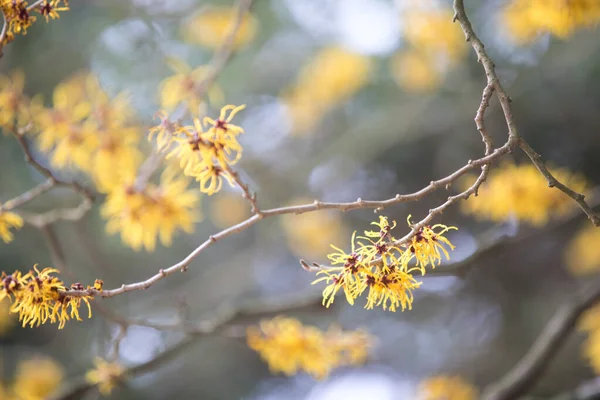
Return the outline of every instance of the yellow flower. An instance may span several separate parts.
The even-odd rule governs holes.
[[[169,63],[176,73],[166,78],[161,82],[159,92],[160,104],[160,108],[170,112],[174,111],[178,105],[184,104],[192,116],[196,116],[203,111],[204,101],[201,95],[208,95],[210,100],[217,102],[222,98],[222,92],[220,88],[214,84],[209,88],[204,88],[202,94],[201,85],[211,72],[210,66],[200,66],[192,70],[190,66],[180,60],[170,58]]]
[[[365,362],[372,340],[369,335],[361,331],[349,332],[344,332],[334,326],[327,331],[322,331],[315,327],[302,325],[298,320],[279,316],[272,319],[262,321],[258,327],[251,326],[247,331],[247,342],[249,347],[259,353],[266,362],[273,373],[281,373],[291,376],[303,371],[318,379],[323,379],[329,375],[334,368],[346,365],[357,365]]]
[[[175,132],[171,132],[173,126],[164,115],[160,124],[151,130],[152,135],[156,134],[158,139],[158,151],[165,151],[170,150],[166,158],[177,157],[181,168],[186,176],[194,177],[200,184],[201,192],[211,195],[221,190],[224,178],[232,186],[236,186],[230,171],[230,166],[234,165],[240,160],[242,153],[242,148],[236,137],[244,131],[241,127],[231,124],[231,120],[238,111],[242,110],[245,106],[239,106],[227,105],[221,109],[220,116],[216,121],[210,118],[204,118],[205,124],[211,127],[205,132],[203,122],[198,118],[194,118],[193,125],[180,127]],[[225,116],[229,110],[229,117]]]
[[[496,168],[492,170],[485,184],[481,186],[478,197],[472,196],[466,201],[462,203],[463,211],[479,218],[500,222],[504,221],[512,216],[536,226],[541,226],[547,223],[552,216],[561,216],[571,211],[575,203],[570,198],[560,191],[554,188],[549,188],[544,178],[532,164],[516,165],[506,163],[500,168]],[[580,193],[586,188],[586,182],[581,176],[571,173],[565,169],[549,168],[555,177],[573,190]],[[463,185],[468,188],[468,181]]]
[[[69,9],[67,0],[64,1],[64,6],[60,7],[61,0],[44,0],[40,5],[37,10],[40,14],[44,16],[47,23],[51,19],[58,19],[60,16],[59,11],[68,11]]]
[[[410,245],[407,246],[407,250],[403,254],[409,260],[414,257],[416,261],[416,265],[421,271],[422,275],[425,275],[425,266],[430,265],[434,268],[441,263],[442,253],[448,261],[450,257],[445,245],[452,250],[455,248],[449,240],[443,236],[448,230],[456,230],[457,228],[453,226],[448,227],[447,225],[437,224],[431,227],[426,226],[417,231],[411,240]],[[407,219],[410,228],[410,214]],[[438,232],[433,231],[439,228]]]
[[[24,223],[22,218],[17,214],[13,213],[9,211],[3,211],[0,206],[0,237],[5,243],[9,243],[13,240],[14,236],[10,229],[20,229]]]
[[[3,0],[0,4],[2,11],[8,24],[7,32],[10,32],[11,36],[13,33],[27,35],[27,29],[36,21],[36,17],[31,15],[28,9],[28,2],[25,0]]]
[[[180,229],[188,233],[193,232],[193,224],[199,220],[200,216],[198,211],[199,195],[194,191],[188,190],[189,181],[182,177],[178,177],[170,170],[165,170],[161,176],[160,185],[147,184],[141,191],[135,190],[129,183],[110,192],[105,203],[102,208],[101,213],[107,220],[106,230],[110,234],[120,233],[122,241],[136,251],[144,248],[149,251],[155,250],[157,236],[163,245],[169,246],[176,231]]]
[[[29,111],[30,100],[23,93],[25,82],[24,72],[20,71],[13,71],[9,77],[0,75],[0,127],[7,131],[13,128],[13,124],[22,127],[28,124],[31,119],[31,115]]]
[[[423,52],[416,50],[409,50],[396,54],[391,58],[390,65],[392,76],[398,86],[410,92],[428,92],[438,87],[442,80],[442,73],[435,65],[434,60],[428,55]]]
[[[393,270],[389,272],[385,271],[380,271],[376,274],[368,274],[365,278],[365,283],[369,290],[367,296],[367,302],[365,306],[366,309],[372,309],[376,306],[381,306],[385,311],[389,306],[389,310],[393,312],[400,306],[403,312],[407,307],[410,311],[412,307],[413,296],[412,291],[420,286],[421,282],[416,281],[410,273],[405,272],[398,270]]]
[[[600,23],[600,3],[595,0],[548,0],[544,1],[532,0],[513,0],[504,9],[502,13],[502,19],[513,37],[519,43],[528,43],[537,38],[541,34],[547,32],[564,40],[578,28],[592,27]]]
[[[12,390],[17,400],[43,400],[49,398],[60,386],[63,380],[65,374],[63,368],[55,361],[49,358],[38,357],[33,359],[22,361],[18,363]]]
[[[182,26],[182,35],[184,39],[189,42],[198,44],[213,49],[219,48],[230,34],[233,28],[233,24],[236,19],[237,8],[229,7],[211,7],[194,16]],[[238,49],[246,45],[252,41],[256,35],[258,26],[256,19],[251,15],[247,13],[242,18],[240,25],[233,41],[233,50]]]
[[[314,115],[321,116],[338,104],[349,99],[368,83],[371,67],[371,62],[369,58],[348,51],[337,47],[328,47],[320,50],[308,64],[303,67],[294,85],[284,93],[283,98],[289,109],[293,123],[295,134],[302,134],[307,129],[314,127],[317,121]]]
[[[124,379],[125,369],[123,366],[116,362],[110,362],[98,357],[94,360],[95,368],[86,373],[85,378],[87,382],[93,385],[97,385],[101,394],[106,396],[110,394],[114,388],[116,386]]]
[[[583,354],[596,374],[600,373],[600,328],[590,332],[583,346]]]
[[[600,246],[597,245],[600,243],[600,229],[593,226],[586,225],[578,232],[568,245],[565,252],[565,260],[571,272],[576,275],[584,275],[596,272],[600,269]]]
[[[210,219],[215,226],[222,229],[238,224],[250,216],[250,209],[246,200],[238,194],[224,192],[210,203]]]
[[[86,303],[88,310],[88,318],[91,318],[91,307],[89,302],[94,296],[70,297],[60,292],[67,290],[64,284],[59,278],[51,275],[59,271],[48,267],[39,272],[36,265],[33,270],[24,275],[17,271],[10,275],[3,272],[0,278],[0,301],[5,298],[9,298],[12,302],[10,312],[19,314],[19,320],[24,328],[27,324],[31,327],[38,326],[47,322],[59,323],[58,329],[62,329],[67,321],[74,318],[80,322],[79,309],[81,302]],[[71,285],[70,289],[79,290],[87,289],[78,283]],[[94,289],[101,290],[101,286],[94,285]]]
[[[425,380],[421,383],[418,400],[474,400],[478,397],[477,389],[460,377],[436,376]]]

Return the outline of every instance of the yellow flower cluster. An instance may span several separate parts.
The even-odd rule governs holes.
[[[371,68],[371,62],[369,58],[337,47],[331,47],[320,50],[310,62],[302,68],[295,84],[282,95],[289,110],[293,125],[293,132],[297,134],[306,133],[314,129],[324,116],[328,112],[340,103],[349,99],[363,87],[368,81]]]
[[[199,13],[190,18],[182,27],[182,37],[188,42],[198,44],[213,49],[218,49],[231,34],[238,10],[234,7],[210,7],[204,9]],[[245,46],[255,38],[258,26],[257,20],[250,14],[246,13],[242,18],[240,25],[233,39],[232,48],[235,50]]]
[[[410,6],[402,15],[403,36],[409,48],[403,50],[392,57],[390,66],[393,78],[400,87],[411,92],[424,92],[432,90],[439,86],[448,70],[456,65],[467,53],[468,48],[465,42],[463,33],[458,25],[453,23],[451,10],[433,6],[427,1],[420,0]]]
[[[142,247],[149,251],[155,250],[157,235],[163,245],[170,246],[175,230],[180,229],[188,233],[193,232],[193,224],[201,219],[197,209],[199,202],[199,195],[196,191],[188,190],[188,180],[175,175],[172,169],[167,169],[162,173],[159,185],[148,183],[138,190],[132,182],[110,192],[101,210],[103,217],[107,219],[106,229],[109,234],[120,233],[123,242],[135,250],[140,250]]]
[[[103,192],[107,192],[118,186],[124,177],[134,176],[142,156],[137,147],[142,130],[133,120],[134,113],[124,92],[112,98],[102,89],[95,75],[80,73],[57,85],[53,94],[53,107],[35,110],[37,137],[40,150],[47,152],[53,151],[50,161],[54,167],[62,167],[73,166],[89,174],[94,180],[98,189]]]
[[[302,325],[297,319],[278,316],[270,320],[261,321],[260,325],[248,328],[247,335],[247,342],[249,347],[259,353],[266,362],[273,373],[283,373],[288,376],[295,375],[302,370],[317,379],[322,379],[328,376],[334,368],[346,365],[356,365],[363,364],[367,359],[369,347],[372,343],[372,338],[363,331],[355,331],[345,332],[332,326],[326,331],[322,331],[315,327]]]
[[[240,106],[228,105],[221,109],[220,115],[217,120],[207,117],[201,118],[194,118],[193,125],[185,126],[170,122],[165,114],[161,114],[161,123],[151,130],[150,140],[156,135],[158,151],[168,151],[167,158],[176,157],[184,174],[194,178],[199,182],[201,192],[211,195],[219,191],[222,187],[224,178],[231,186],[236,186],[229,166],[235,165],[240,159],[242,154],[242,148],[238,141],[237,137],[244,132],[242,128],[230,123],[234,116],[240,111],[244,109],[245,105]],[[205,131],[205,126],[211,126]]]
[[[7,25],[4,37],[0,43],[0,47],[14,40],[15,34],[27,34],[27,29],[38,19],[30,13],[33,11],[33,6],[29,4],[27,0],[0,0],[0,10],[3,14]],[[43,16],[47,22],[51,19],[59,18],[58,12],[69,10],[68,5],[68,0],[45,0],[35,7],[35,10]]]
[[[600,268],[600,236],[600,229],[594,226],[586,224],[574,237],[569,244],[565,252],[565,261],[571,272],[576,275],[585,275],[597,272]]]
[[[477,389],[460,377],[436,376],[425,380],[420,384],[418,399],[421,400],[474,400],[478,398],[478,393]]]
[[[42,400],[47,399],[57,391],[63,381],[65,373],[63,368],[56,362],[49,358],[39,356],[31,359],[20,361],[17,365],[14,380],[10,386],[6,388],[0,383],[0,399],[5,400]]]
[[[583,354],[590,364],[594,371],[598,374],[600,373],[600,305],[596,305],[585,312],[578,324],[579,331],[580,330],[588,333],[588,336],[583,346]]]
[[[23,225],[23,219],[19,215],[12,212],[3,210],[0,203],[0,237],[6,244],[12,241],[14,237],[13,232],[12,234],[11,229],[20,229]]]
[[[88,307],[88,318],[92,317],[90,302],[94,296],[72,297],[60,293],[68,289],[58,277],[51,275],[59,272],[55,269],[45,268],[40,272],[35,265],[34,269],[23,275],[19,270],[8,276],[4,271],[0,277],[0,302],[7,298],[12,302],[10,312],[18,314],[23,327],[27,325],[31,327],[38,326],[47,322],[59,323],[58,329],[62,329],[67,321],[74,319],[80,321],[79,308],[83,301]],[[96,280],[93,286],[86,289],[102,290],[102,281]],[[81,290],[85,289],[80,283],[71,285],[70,290]]]
[[[572,209],[574,202],[562,192],[553,188],[549,188],[544,178],[533,164],[518,165],[510,164],[505,164],[500,168],[496,168],[491,171],[487,181],[479,190],[479,195],[470,197],[468,201],[462,203],[463,211],[480,218],[498,222],[502,222],[513,216],[522,221],[526,221],[537,226],[541,226],[547,223],[551,216],[560,216],[566,214]],[[586,182],[581,176],[572,174],[566,169],[551,169],[552,174],[561,182],[573,190],[580,193],[586,188]],[[465,187],[471,186],[465,183]]]
[[[540,34],[549,33],[564,40],[578,28],[592,27],[600,23],[600,2],[593,0],[547,0],[543,1],[537,0],[513,0],[504,9],[502,13],[503,20],[514,39],[520,43],[528,43],[537,38]]]
[[[422,285],[412,275],[418,271],[424,276],[427,265],[433,268],[440,263],[443,255],[449,260],[449,256],[446,246],[454,250],[454,246],[444,235],[447,231],[456,228],[438,224],[431,227],[424,227],[418,230],[409,243],[399,245],[390,232],[397,226],[394,220],[391,225],[386,217],[380,216],[379,221],[371,224],[379,227],[378,231],[365,231],[363,236],[356,237],[356,231],[352,237],[352,248],[349,254],[332,245],[336,251],[328,256],[333,265],[343,265],[339,267],[325,267],[316,273],[325,275],[312,283],[324,281],[328,284],[323,293],[323,303],[327,308],[333,303],[335,294],[342,289],[348,302],[353,305],[355,300],[368,290],[365,309],[372,309],[376,306],[382,306],[384,310],[396,311],[399,306],[403,311],[412,307],[413,296],[412,291]],[[407,224],[411,225],[409,216]]]
[[[125,368],[117,362],[109,362],[101,358],[96,358],[94,362],[95,368],[87,372],[85,376],[86,381],[91,384],[97,386],[101,394],[106,396],[110,394],[116,385],[124,379]]]

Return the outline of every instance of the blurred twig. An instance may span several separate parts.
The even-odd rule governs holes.
[[[44,213],[37,214],[21,213],[21,214],[27,222],[39,228],[50,224],[60,220],[68,220],[72,221],[80,219],[89,211],[93,203],[93,193],[75,181],[67,182],[56,177],[51,170],[45,167],[35,160],[31,152],[29,145],[22,132],[17,132],[15,129],[14,136],[24,152],[26,162],[33,166],[38,172],[47,178],[46,182],[16,198],[8,202],[16,200],[16,204],[20,205],[32,200],[37,196],[54,187],[67,187],[78,193],[82,197],[82,201],[76,206],[72,208],[62,208],[54,209]]]
[[[483,393],[482,400],[508,400],[517,398],[521,395],[526,393],[529,388],[533,386],[573,329],[578,319],[582,313],[600,299],[600,277],[596,277],[596,279],[583,286],[568,300],[560,306],[526,354],[506,375],[488,387]]]

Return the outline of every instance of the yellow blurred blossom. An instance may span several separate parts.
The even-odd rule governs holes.
[[[98,357],[94,360],[95,368],[87,372],[85,376],[86,381],[91,384],[97,386],[101,394],[107,396],[111,393],[115,386],[116,386],[124,379],[125,369],[123,366],[116,362],[110,362]]]
[[[15,321],[14,316],[10,311],[11,305],[7,298],[3,300],[0,300],[0,336],[1,336],[9,332],[13,326]]]
[[[288,106],[294,128],[293,133],[302,134],[313,128],[323,115],[337,105],[349,99],[367,84],[370,76],[371,66],[371,60],[364,56],[350,52],[338,47],[328,47],[320,50],[309,63],[304,66],[297,77],[295,84],[283,94],[284,101]]]
[[[259,326],[249,327],[247,331],[247,341],[249,347],[259,353],[266,362],[273,373],[281,373],[291,376],[303,371],[318,379],[324,379],[336,368],[341,366],[363,364],[367,358],[372,339],[368,334],[362,331],[343,331],[336,327],[330,327],[326,332],[312,326],[305,326],[296,319],[279,316],[269,320],[262,320]]]
[[[594,27],[600,23],[600,3],[596,0],[547,0],[543,1],[535,0],[511,0],[502,11],[502,19],[511,34],[518,43],[528,43],[537,38],[540,34],[549,33],[562,39],[566,38],[579,28],[585,28]]]
[[[391,74],[397,85],[410,92],[425,92],[430,91],[438,87],[442,81],[443,73],[435,65],[431,57],[423,52],[414,50],[408,50],[396,54],[391,58],[390,63]]]
[[[122,93],[114,97],[109,96],[102,88],[94,75],[87,73],[79,73],[67,79],[56,87],[53,94],[53,107],[36,112],[37,139],[40,149],[45,152],[53,151],[50,159],[53,166],[58,167],[74,166],[89,174],[94,180],[99,191],[107,192],[122,182],[124,177],[134,174],[141,158],[141,154],[137,147],[141,134],[141,130],[134,120],[134,114],[126,94]]]
[[[308,213],[297,215],[283,215],[280,221],[289,247],[292,252],[299,257],[312,258],[321,258],[325,256],[330,248],[330,243],[340,242],[348,234],[348,230],[339,213],[325,211],[318,213]],[[294,199],[293,204],[306,204],[312,202],[308,199],[300,199]]]
[[[456,376],[452,377],[448,376],[437,376],[426,379],[420,383],[418,400],[474,400],[478,398],[478,392],[475,387],[460,377]]]
[[[480,187],[478,197],[472,196],[466,201],[462,203],[462,210],[479,218],[500,222],[504,221],[513,216],[522,221],[526,221],[536,226],[541,226],[547,223],[552,216],[561,216],[571,211],[575,203],[570,198],[560,191],[554,188],[549,188],[544,178],[533,164],[516,165],[505,162],[501,167],[492,170],[485,184]],[[586,188],[586,183],[582,176],[574,174],[563,168],[550,168],[553,175],[560,181],[576,192],[581,192]],[[468,181],[463,186],[468,187]]]
[[[232,226],[241,222],[250,216],[250,208],[247,201],[239,194],[229,192],[227,193],[223,193],[210,202],[210,219],[216,227],[223,229]]]
[[[448,8],[436,7],[429,1],[418,0],[411,3],[402,14],[403,37],[408,47],[392,57],[390,61],[390,68],[392,76],[398,85],[409,92],[425,92],[433,90],[439,86],[447,72],[464,58],[468,50],[463,34],[458,24],[453,23],[453,12]]]
[[[212,84],[209,88],[203,87],[205,79],[211,74],[211,70],[209,66],[200,66],[194,69],[181,60],[173,58],[166,60],[175,73],[162,81],[159,88],[159,92],[160,108],[170,112],[174,111],[180,104],[186,105],[188,111],[192,116],[196,116],[204,111],[204,97],[207,96],[213,102],[218,103],[222,101],[223,94],[219,86]]]
[[[206,9],[194,16],[182,26],[182,35],[185,41],[205,46],[212,49],[217,49],[222,45],[232,32],[237,17],[238,9],[234,7],[211,7]],[[258,25],[257,21],[251,14],[247,13],[242,17],[237,33],[234,36],[232,49],[236,50],[250,43],[256,36]]]
[[[122,241],[127,245],[137,251],[144,247],[148,252],[154,250],[158,236],[163,245],[168,246],[172,243],[172,238],[176,231],[180,229],[188,233],[192,233],[194,223],[200,221],[199,204],[199,195],[196,191],[188,190],[189,182],[185,177],[177,176],[172,169],[166,169],[161,176],[160,185],[146,184],[142,189],[137,189],[130,183],[120,186],[109,193],[101,212],[103,217],[107,219],[106,231],[110,234],[120,233]]]
[[[57,277],[52,275],[59,271],[51,268],[45,268],[41,271],[37,270],[37,264],[34,269],[23,275],[20,271],[16,271],[8,276],[4,271],[0,277],[0,302],[7,297],[12,303],[10,309],[11,313],[17,313],[23,327],[27,326],[34,327],[47,322],[58,323],[58,328],[62,329],[67,321],[74,319],[81,321],[79,310],[82,302],[86,304],[88,311],[88,318],[91,318],[91,310],[90,301],[94,297],[90,295],[78,297],[73,297],[60,293],[68,289],[64,283]],[[76,290],[86,290],[80,283],[74,283],[69,289]],[[102,282],[98,280],[94,284],[93,289],[102,290]]]
[[[6,133],[16,125],[18,127],[23,127],[29,123],[31,119],[30,108],[29,110],[30,100],[23,92],[25,83],[25,77],[23,71],[14,71],[8,76],[0,75],[0,127]]]
[[[3,211],[0,204],[0,237],[5,243],[9,243],[13,240],[14,236],[11,229],[19,230],[23,225],[23,219],[19,215],[9,211]]]
[[[55,361],[49,358],[40,357],[19,362],[15,375],[15,379],[12,388],[15,398],[19,400],[42,400],[46,399],[55,392],[60,386],[63,380],[65,374],[63,368]]]
[[[347,253],[336,246],[330,246],[337,251],[328,255],[333,266],[323,267],[316,275],[323,275],[312,283],[325,282],[327,285],[323,292],[323,305],[328,307],[333,303],[335,294],[342,289],[349,304],[353,305],[355,300],[368,290],[365,308],[370,309],[381,306],[385,310],[395,311],[398,307],[403,311],[412,307],[413,291],[421,285],[412,275],[417,272],[425,275],[427,265],[433,268],[441,262],[442,255],[449,259],[447,248],[454,249],[454,245],[443,235],[449,230],[457,228],[438,224],[431,227],[427,226],[420,228],[408,243],[397,244],[398,240],[391,233],[396,226],[395,220],[390,223],[386,216],[380,216],[378,221],[371,223],[380,229],[373,231],[364,231],[364,236],[356,236],[356,231],[351,237],[351,251]],[[411,229],[410,215],[407,221]],[[412,260],[417,261],[413,266]]]
[[[576,275],[584,275],[596,272],[600,269],[600,238],[600,229],[593,226],[586,225],[580,230],[570,242],[565,252],[565,260],[571,272]]]
[[[152,129],[150,139],[157,135],[158,151],[169,151],[167,158],[175,157],[179,159],[180,166],[186,176],[194,177],[200,184],[200,191],[209,195],[216,193],[222,188],[223,180],[227,181],[231,186],[236,186],[230,167],[234,165],[240,160],[242,153],[242,148],[238,141],[237,137],[244,132],[242,128],[230,122],[238,112],[244,109],[245,105],[240,106],[228,105],[222,108],[219,117],[215,120],[209,117],[199,118],[194,118],[193,125],[185,126],[177,126],[177,130],[172,133],[173,124],[164,115],[160,125]]]

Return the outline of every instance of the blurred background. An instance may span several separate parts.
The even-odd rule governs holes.
[[[420,381],[432,375],[459,375],[480,388],[502,376],[521,358],[556,309],[580,283],[567,266],[582,252],[568,253],[570,242],[588,222],[576,207],[544,222],[532,225],[516,216],[490,221],[464,213],[464,207],[453,207],[435,221],[460,228],[447,234],[457,248],[438,271],[464,259],[459,275],[442,274],[423,277],[411,311],[393,313],[347,305],[341,297],[329,310],[320,306],[321,285],[310,286],[315,277],[301,269],[298,260],[326,262],[331,243],[348,250],[352,230],[365,230],[376,217],[372,210],[319,212],[268,219],[211,247],[191,264],[188,273],[171,276],[148,290],[95,301],[123,318],[175,324],[179,315],[193,323],[209,317],[224,304],[248,304],[261,298],[277,303],[280,296],[303,292],[316,301],[286,314],[324,329],[334,322],[348,329],[365,328],[377,339],[365,366],[339,369],[322,382],[303,374],[293,377],[269,374],[267,365],[241,340],[214,336],[200,337],[180,355],[115,389],[108,399],[162,399],[172,395],[182,399],[412,399]],[[240,138],[244,153],[238,169],[265,208],[305,202],[384,199],[415,191],[484,154],[483,143],[473,121],[485,83],[483,71],[452,18],[451,1],[365,0],[256,0],[235,41],[235,53],[216,81],[220,90],[209,108],[211,115],[224,104],[248,105],[235,119],[247,132]],[[209,62],[235,11],[232,1],[78,0],[50,24],[39,21],[5,48],[0,64],[2,75],[19,68],[25,73],[25,94],[42,94],[48,106],[56,84],[85,69],[94,73],[111,96],[126,90],[141,126],[152,127],[154,113],[161,107],[158,87],[172,73],[173,58],[195,68]],[[584,176],[590,189],[600,184],[600,47],[597,28],[576,29],[565,38],[550,34],[522,35],[505,11],[509,1],[466,1],[470,19],[497,66],[498,75],[511,98],[520,132],[551,164]],[[211,234],[249,217],[250,209],[240,193],[229,189],[201,199],[202,221],[195,224],[193,234],[177,233],[171,247],[158,246],[153,252],[135,251],[123,244],[118,235],[107,235],[99,209],[103,196],[83,220],[52,224],[70,271],[62,273],[66,282],[103,279],[107,289],[143,279],[182,259]],[[65,387],[81,378],[96,356],[106,357],[120,331],[118,325],[95,310],[93,319],[70,323],[60,332],[54,324],[26,330],[7,312],[0,316],[0,366],[4,381],[60,381]],[[585,334],[573,333],[533,391],[542,396],[566,391],[595,376],[581,352]],[[39,229],[25,225],[10,244],[0,243],[0,269],[6,271],[52,265],[52,256]],[[0,135],[0,200],[4,202],[44,180],[24,162],[20,147],[10,135]],[[183,334],[131,325],[118,347],[119,361],[128,366],[146,362],[180,339]],[[410,213],[417,222],[449,195],[444,189],[420,201],[390,207],[382,213],[398,221],[398,237],[407,232],[405,221]],[[70,190],[56,190],[26,206],[28,211],[41,211],[78,201]],[[498,147],[505,142],[507,129],[495,98],[487,114],[487,126]],[[56,174],[91,184],[79,172],[62,168]],[[517,165],[528,161],[519,150],[506,158]],[[26,360],[35,360],[35,378],[27,376]],[[597,235],[581,248],[598,247]],[[600,264],[599,253],[585,262]],[[46,164],[47,155],[34,153]]]

